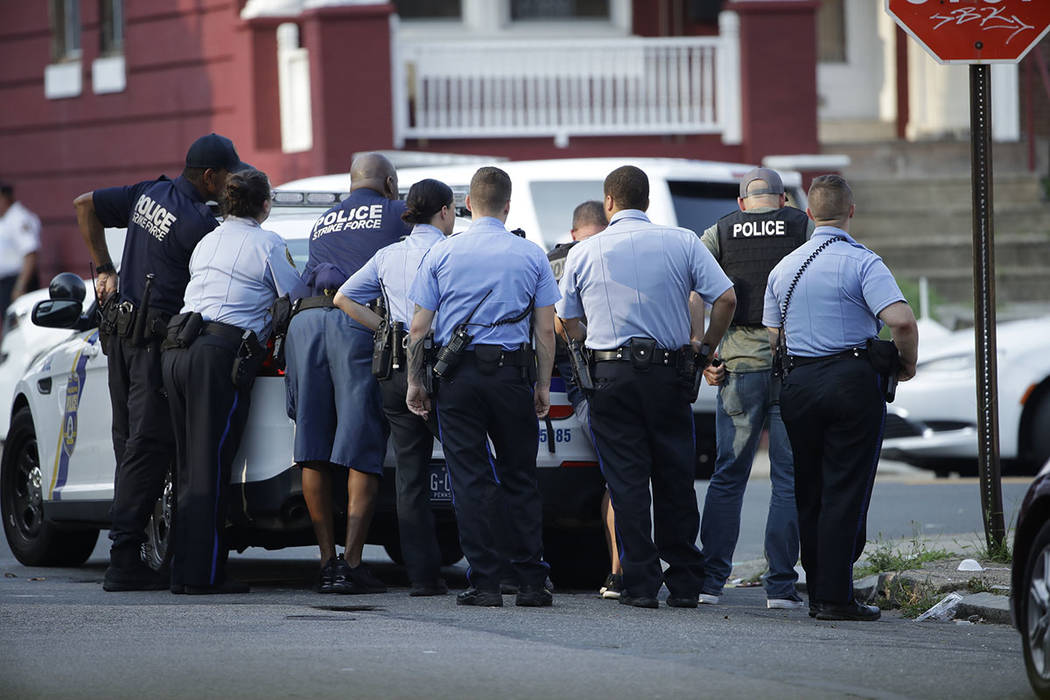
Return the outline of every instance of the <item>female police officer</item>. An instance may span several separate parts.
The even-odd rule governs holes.
[[[342,285],[333,302],[355,320],[375,331],[384,320],[363,305],[379,297],[384,298],[387,308],[387,328],[400,326],[401,332],[395,334],[390,377],[380,382],[384,412],[390,425],[397,459],[396,479],[397,507],[401,547],[412,586],[410,596],[442,595],[448,591],[440,576],[441,555],[436,537],[427,479],[434,438],[439,434],[435,415],[426,421],[410,412],[405,401],[407,390],[405,350],[400,342],[411,322],[413,306],[408,297],[408,291],[423,256],[433,245],[452,233],[455,220],[452,189],[443,183],[429,178],[414,184],[409,191],[402,220],[414,224],[411,235],[397,243],[382,249]]]
[[[230,471],[248,415],[254,377],[265,353],[263,348],[270,331],[269,307],[278,295],[302,296],[305,290],[283,240],[277,234],[260,228],[271,209],[270,183],[264,173],[251,169],[230,176],[222,197],[226,221],[199,242],[189,262],[190,278],[182,311],[170,321],[162,361],[164,385],[167,391],[175,430],[177,457],[177,504],[171,590],[176,594],[247,593],[247,586],[225,578],[225,563],[228,552],[224,537],[225,518]]]

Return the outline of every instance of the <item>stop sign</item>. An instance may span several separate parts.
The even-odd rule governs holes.
[[[941,63],[1016,63],[1050,30],[1050,0],[886,0],[886,9],[896,22]]]

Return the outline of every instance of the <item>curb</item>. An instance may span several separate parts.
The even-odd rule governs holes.
[[[873,575],[854,581],[855,597],[869,603],[881,596],[888,601],[890,607],[896,607],[896,597],[890,586],[894,584],[908,591],[917,593],[932,592],[938,595],[946,595],[953,592],[959,593],[961,598],[954,611],[953,620],[967,620],[975,616],[986,622],[1009,625],[1013,625],[1008,596],[986,592],[976,593],[969,593],[964,589],[959,589],[956,583],[947,581],[932,581],[929,572],[918,571],[888,572]]]

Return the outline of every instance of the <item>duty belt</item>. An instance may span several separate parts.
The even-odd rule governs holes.
[[[108,303],[103,306],[100,332],[107,334],[113,334],[123,338],[130,338],[134,332],[137,316],[142,310],[127,299],[119,302]],[[150,307],[147,311],[145,332],[148,337],[159,339],[164,337],[164,329],[173,314]]]
[[[867,359],[868,353],[865,348],[852,348],[835,354],[823,356],[788,356],[788,364],[790,369],[819,362],[843,359],[854,358]]]
[[[521,349],[507,350],[498,345],[476,344],[466,350],[467,356],[474,356],[477,360],[476,350],[480,349],[483,353],[488,352],[492,353],[499,352],[496,361],[497,366],[513,366],[517,367],[526,366],[532,359],[530,351]]]
[[[293,304],[292,315],[307,310],[318,308],[334,308],[333,297],[326,295],[318,295],[320,296],[306,297],[298,300]]]
[[[249,343],[249,348],[253,354],[257,355],[263,353],[263,348],[258,342],[256,335],[252,332],[230,324],[211,321],[213,322],[205,322],[201,331],[201,336],[208,335],[219,337],[232,343]]]
[[[632,362],[632,354],[630,345],[625,345],[612,350],[591,350],[591,356],[595,362],[617,361]],[[679,358],[680,351],[655,347],[648,360],[649,364],[669,366],[676,366]],[[642,351],[634,351],[637,353]]]

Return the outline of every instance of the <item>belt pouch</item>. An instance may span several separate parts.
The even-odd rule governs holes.
[[[652,359],[656,349],[656,340],[648,338],[632,338],[629,343],[629,356],[631,363],[635,370],[642,371],[647,371],[651,365]]]
[[[405,369],[407,362],[406,352],[408,339],[408,334],[402,322],[394,322],[391,327],[392,339],[392,369],[396,370]]]
[[[476,362],[479,372],[484,375],[491,375],[495,373],[499,366],[501,356],[503,352],[499,346],[483,346],[479,345],[474,348]]]

